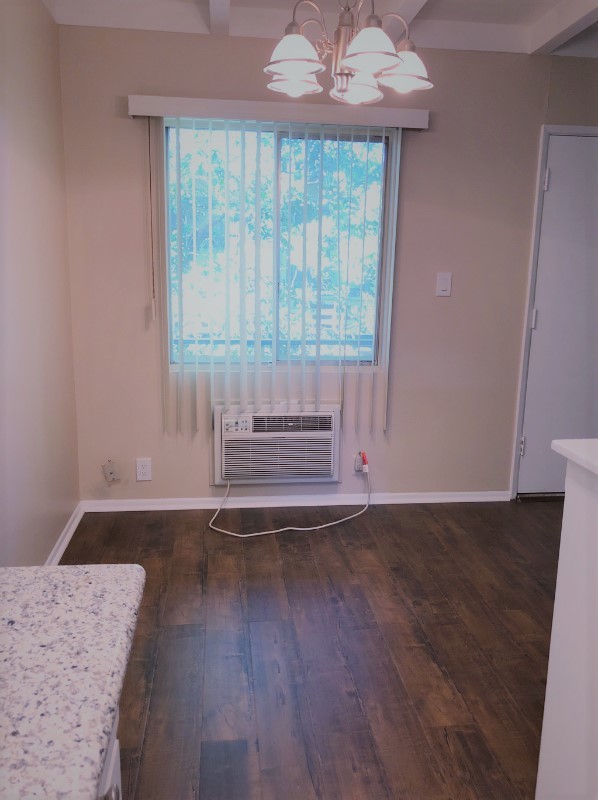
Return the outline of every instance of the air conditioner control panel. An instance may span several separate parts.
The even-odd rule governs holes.
[[[252,431],[251,416],[245,415],[240,416],[222,416],[223,432],[225,433],[248,432]]]

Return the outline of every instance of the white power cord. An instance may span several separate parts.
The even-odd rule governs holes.
[[[367,478],[367,501],[364,507],[357,512],[353,514],[332,522],[310,527],[304,527],[290,526],[277,529],[262,531],[246,534],[242,534],[217,527],[213,524],[223,508],[228,497],[230,489],[230,481],[227,482],[227,490],[218,508],[209,522],[209,527],[214,531],[238,538],[243,539],[291,531],[307,532],[312,531],[316,531],[340,524],[355,518],[363,514],[369,508],[371,496],[371,486],[369,474],[368,464],[364,463],[362,469]]]

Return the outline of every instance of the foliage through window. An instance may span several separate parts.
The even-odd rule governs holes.
[[[380,333],[382,272],[384,267],[384,225],[390,133],[381,129],[177,119],[165,121],[170,359],[172,363],[236,362],[270,364],[277,361],[298,362],[377,363]]]

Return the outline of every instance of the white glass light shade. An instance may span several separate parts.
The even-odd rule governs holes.
[[[275,77],[296,78],[301,78],[308,75],[322,72],[325,68],[319,59],[316,50],[306,37],[300,34],[286,34],[274,49],[270,62],[263,71]]]
[[[433,84],[428,78],[427,70],[420,57],[413,51],[406,50],[399,53],[399,63],[394,69],[384,72],[378,76],[378,80],[381,85],[391,88],[399,93],[407,93],[414,90],[423,90],[432,88]]]
[[[368,27],[361,30],[352,40],[348,46],[345,57],[341,63],[341,67],[374,75],[383,70],[389,69],[397,64],[398,56],[391,40],[381,28],[375,27]]]
[[[338,92],[336,88],[330,91],[330,96],[334,99],[353,105],[375,103],[384,96],[378,87],[376,79],[371,75],[364,73],[357,73],[350,78],[348,90],[344,93]]]
[[[305,95],[314,94],[322,92],[322,88],[313,74],[304,77],[296,78],[291,78],[275,76],[273,80],[268,84],[268,88],[275,91],[287,94],[291,97],[296,98]]]

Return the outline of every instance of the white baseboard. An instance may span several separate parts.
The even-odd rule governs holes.
[[[76,507],[48,557],[45,563],[46,566],[51,566],[58,565],[62,556],[66,549],[85,511],[81,502]]]
[[[222,497],[202,497],[198,498],[170,498],[107,500],[84,500],[79,504],[84,512],[189,510],[214,509],[220,505]],[[364,505],[367,499],[365,493],[358,494],[333,494],[233,497],[227,499],[226,508],[262,508],[313,506],[355,506]],[[500,502],[511,500],[510,491],[488,491],[481,492],[399,493],[372,493],[370,504],[412,504],[445,503]]]
[[[510,491],[486,491],[484,492],[458,492],[416,493],[377,493],[372,495],[372,504],[416,504],[439,503],[466,503],[489,502],[501,502],[511,500]]]

